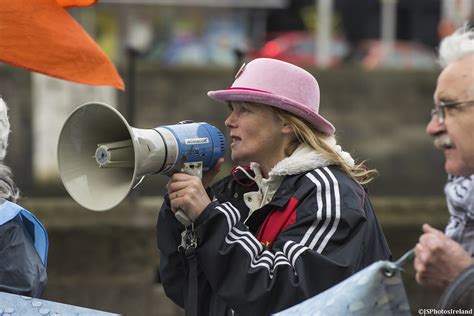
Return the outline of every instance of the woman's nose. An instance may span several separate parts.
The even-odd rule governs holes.
[[[433,136],[446,132],[445,124],[443,123],[439,123],[437,115],[433,115],[428,123],[426,127],[426,133],[431,136]]]
[[[231,112],[227,118],[224,123],[225,123],[225,126],[229,128],[234,127],[235,127],[235,117],[233,112]]]

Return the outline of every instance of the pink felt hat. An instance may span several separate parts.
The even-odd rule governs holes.
[[[319,86],[316,80],[310,73],[303,69],[289,63],[274,59],[264,58],[260,58],[243,65],[237,74],[234,82],[231,87],[224,90],[211,91],[207,92],[209,97],[220,102],[239,101],[255,102],[272,106],[282,109],[294,114],[299,117],[304,119],[311,124],[318,130],[327,135],[332,135],[335,131],[334,126],[319,114],[319,105],[320,99]]]

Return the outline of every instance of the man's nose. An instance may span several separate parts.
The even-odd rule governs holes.
[[[433,115],[428,123],[426,127],[426,133],[431,136],[433,136],[437,135],[441,133],[445,133],[446,132],[446,128],[444,123],[439,123],[437,115]]]

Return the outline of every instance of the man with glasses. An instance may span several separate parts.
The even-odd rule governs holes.
[[[437,85],[434,95],[435,106],[431,113],[432,117],[426,128],[426,132],[434,138],[434,144],[438,149],[443,150],[445,157],[445,170],[450,176],[445,188],[450,218],[445,234],[427,224],[422,225],[424,233],[420,238],[415,250],[416,255],[414,265],[416,272],[416,280],[421,285],[445,290],[438,307],[443,308],[472,308],[474,303],[474,145],[474,28],[464,27],[442,41],[440,47],[440,63],[444,69],[438,78]]]

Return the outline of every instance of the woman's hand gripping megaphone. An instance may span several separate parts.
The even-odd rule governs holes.
[[[224,162],[224,158],[220,158],[212,169],[204,172],[201,179],[200,177],[183,172],[178,172],[172,175],[166,187],[169,196],[171,208],[174,211],[177,218],[183,225],[188,226],[193,223],[211,201],[207,194],[206,189],[210,184],[219,172],[221,167]]]

